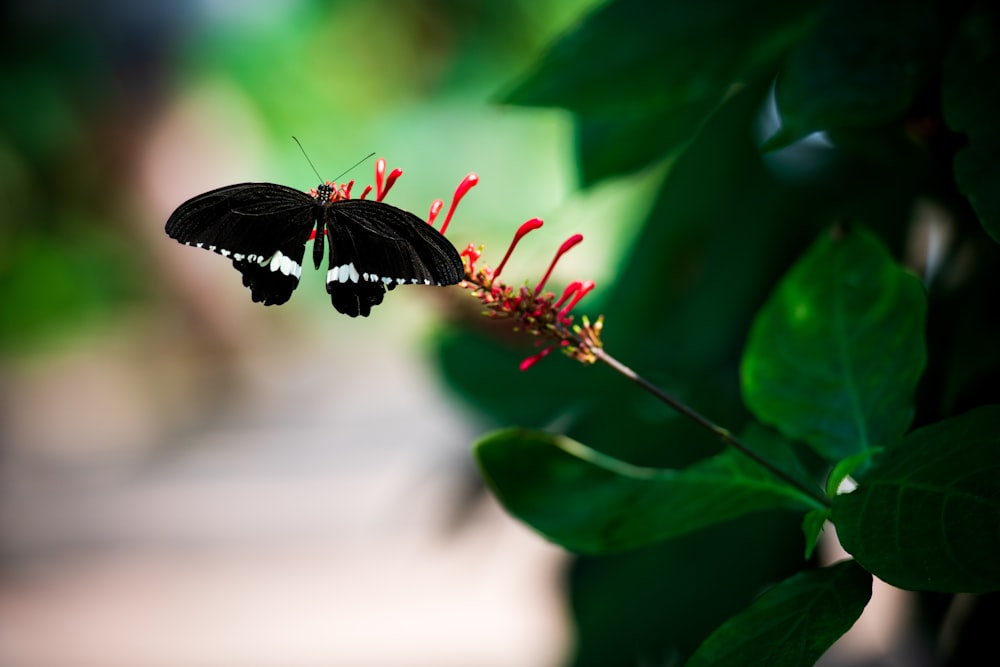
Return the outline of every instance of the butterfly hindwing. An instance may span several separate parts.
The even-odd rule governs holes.
[[[465,274],[461,259],[455,247],[430,225],[415,215],[384,203],[368,200],[341,200],[325,207],[325,220],[330,249],[330,268],[327,275],[327,288],[332,304],[338,311],[351,316],[368,316],[372,307],[382,302],[385,291],[402,284],[449,285],[459,282]]]
[[[232,260],[235,268],[241,272],[244,285],[251,289],[253,301],[273,305],[286,302],[298,284],[305,247],[321,209],[315,199],[306,193],[281,185],[265,183],[246,183],[220,188],[190,199],[179,207],[166,222],[166,234],[185,244],[208,249]]]
[[[288,301],[299,282],[302,269],[302,262],[306,246],[307,239],[293,240],[285,244],[269,257],[262,257],[251,259],[233,260],[234,267],[242,273],[243,284],[251,290],[252,300],[267,305],[279,305]]]

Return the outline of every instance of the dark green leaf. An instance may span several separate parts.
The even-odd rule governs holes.
[[[617,0],[598,7],[575,29],[555,43],[536,70],[519,83],[507,97],[508,102],[524,105],[566,107],[581,116],[581,159],[586,182],[643,165],[666,154],[692,137],[707,115],[729,94],[735,85],[760,76],[771,78],[780,56],[807,30],[814,2],[768,2],[748,3],[737,0],[709,3],[692,0],[650,3],[643,0]]]
[[[844,548],[877,577],[900,588],[952,592],[983,592],[1000,590],[1000,406],[988,406],[913,432],[879,459],[854,491],[833,498],[832,518]]]
[[[940,23],[927,0],[842,0],[826,3],[812,31],[790,52],[776,83],[776,99],[782,122],[781,136],[785,139],[800,138],[815,131],[846,127],[868,127],[883,124],[902,114],[910,105],[915,92],[927,81],[940,57]]]
[[[859,617],[871,596],[872,576],[853,561],[848,560],[822,569],[799,573],[764,593],[750,607],[725,623],[702,644],[685,666],[742,667],[796,667],[813,664]]]
[[[741,369],[744,398],[759,420],[774,425],[790,438],[805,440],[827,459],[836,460],[879,446],[891,445],[901,437],[911,421],[913,393],[925,362],[924,340],[925,298],[920,283],[895,263],[880,242],[866,231],[859,229],[823,236],[793,267],[757,316],[751,330]]]
[[[822,495],[823,491],[822,486],[818,481],[828,466],[816,457],[800,443],[794,443],[775,431],[756,422],[750,422],[741,435],[741,440],[753,451],[789,477],[797,481],[800,485],[814,489],[817,495]],[[813,461],[804,461],[805,457],[811,457]]]
[[[482,473],[495,494],[509,512],[551,540],[570,550],[587,553],[610,553],[653,543],[757,510],[773,508],[812,509],[815,503],[735,451],[728,451],[683,470],[658,469],[634,466],[600,453],[566,437],[511,428],[488,436],[476,444],[475,451]]]
[[[667,155],[693,138],[718,103],[714,98],[699,100],[654,114],[646,107],[634,115],[597,116],[583,115],[577,122],[577,138],[582,184],[588,186],[608,177],[637,170]]]
[[[789,511],[776,510],[753,513],[648,547],[615,555],[575,557],[567,576],[577,647],[567,667],[626,667],[678,665],[726,620],[747,607],[760,592],[802,569],[801,536],[796,516]]]
[[[769,67],[804,32],[811,3],[747,3],[736,0],[708,3],[691,0],[651,3],[641,0],[615,0],[595,9],[578,27],[556,42],[540,63],[539,68],[519,84],[508,97],[509,102],[527,105],[566,107],[579,112],[612,115],[645,107],[663,109],[687,103],[709,94],[717,95],[732,83]]]
[[[801,200],[777,183],[764,166],[751,129],[767,86],[763,84],[741,90],[713,115],[704,129],[673,165],[645,225],[622,261],[606,305],[608,341],[628,361],[642,359],[642,369],[663,369],[672,381],[689,369],[700,379],[709,367],[716,373],[724,362],[726,374],[743,346],[746,330],[756,310],[786,266],[814,236],[809,219],[803,220]],[[784,208],[798,205],[794,219]],[[705,412],[710,407],[704,403],[694,404]]]
[[[442,374],[451,385],[456,395],[499,422],[541,427],[551,421],[554,413],[585,410],[591,401],[600,400],[600,393],[607,385],[593,380],[593,369],[557,358],[547,359],[531,368],[530,376],[519,370],[519,364],[526,357],[537,352],[527,337],[499,340],[482,336],[482,330],[456,330],[443,334],[438,342]]]
[[[942,104],[946,122],[950,128],[967,136],[968,144],[957,153],[954,162],[955,179],[961,191],[970,201],[982,225],[995,241],[1000,242],[1000,122],[1000,76],[1000,20],[995,11],[973,12],[961,26],[945,62],[942,86]]]

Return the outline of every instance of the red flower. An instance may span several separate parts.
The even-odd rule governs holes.
[[[560,257],[583,240],[582,234],[574,234],[560,246],[542,278],[533,289],[523,286],[515,289],[498,279],[512,253],[524,236],[542,226],[543,221],[535,217],[521,224],[496,270],[477,264],[482,254],[482,247],[468,246],[461,253],[465,267],[465,279],[460,286],[471,291],[486,308],[483,314],[495,319],[512,319],[514,329],[540,338],[537,344],[543,349],[521,362],[521,369],[526,370],[557,348],[570,357],[587,364],[597,361],[595,350],[602,347],[600,337],[603,321],[601,316],[592,324],[585,315],[577,325],[571,310],[595,287],[592,281],[574,281],[565,288],[558,300],[554,293],[543,291]],[[386,161],[379,157],[375,169],[375,200],[382,201],[403,172],[395,168],[386,176]],[[458,184],[439,232],[445,233],[460,201],[478,182],[478,176],[471,172]],[[343,184],[327,183],[332,189],[330,196],[332,200],[349,199],[354,184],[352,180]],[[427,222],[433,225],[443,208],[443,200],[437,199],[431,205]],[[367,185],[359,196],[363,200],[373,191],[372,185]],[[319,196],[314,189],[309,194]]]
[[[573,281],[557,300],[554,293],[543,291],[559,259],[569,250],[584,239],[580,234],[573,235],[561,245],[542,278],[533,289],[523,286],[516,289],[498,279],[512,253],[524,236],[542,226],[542,220],[534,218],[522,224],[515,233],[514,238],[496,269],[476,265],[482,254],[482,248],[471,244],[461,252],[466,267],[466,278],[460,285],[472,292],[486,308],[483,314],[495,319],[513,319],[515,329],[541,338],[538,344],[544,346],[539,353],[525,359],[521,364],[521,370],[526,370],[557,348],[570,357],[587,364],[596,361],[594,349],[601,347],[600,334],[603,323],[602,317],[592,324],[586,316],[581,317],[582,324],[575,324],[571,311],[594,286],[592,281]]]

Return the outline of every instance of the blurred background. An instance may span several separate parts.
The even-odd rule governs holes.
[[[364,320],[340,316],[330,306],[321,274],[306,270],[291,302],[273,309],[254,304],[229,261],[167,239],[163,223],[181,202],[218,186],[260,180],[309,190],[317,178],[294,142],[297,136],[324,179],[333,179],[372,151],[405,172],[387,201],[421,215],[472,171],[480,176],[447,232],[456,247],[485,244],[484,261],[495,267],[522,221],[541,216],[546,226],[524,240],[503,275],[511,285],[540,278],[561,241],[579,231],[586,240],[565,257],[550,285],[590,279],[598,286],[575,311],[608,316],[603,339],[616,358],[735,433],[754,422],[739,394],[739,365],[750,322],[788,267],[834,222],[864,224],[920,275],[930,251],[910,243],[922,228],[948,231],[965,269],[930,285],[931,308],[929,366],[917,398],[918,423],[934,421],[995,396],[997,251],[951,175],[956,141],[940,110],[940,63],[963,12],[911,12],[908,3],[776,0],[769,3],[618,0],[578,25],[595,0],[399,0],[375,2],[235,0],[0,1],[0,667],[547,667],[626,667],[679,664],[720,624],[777,581],[843,553],[803,561],[799,516],[765,511],[626,554],[572,558],[507,517],[480,485],[469,444],[498,425],[551,429],[632,464],[679,468],[718,452],[721,444],[603,366],[585,367],[554,355],[524,374],[517,364],[536,350],[522,337],[495,335],[460,288],[400,288]],[[908,647],[926,647],[951,600],[883,589],[825,664],[915,664]],[[762,153],[798,109],[804,130],[828,129]],[[370,183],[370,160],[343,177]]]
[[[321,275],[307,272],[292,302],[278,309],[254,305],[229,261],[184,247],[163,235],[164,220],[185,199],[231,182],[268,181],[309,189],[316,177],[290,137],[297,136],[326,180],[373,151],[404,171],[389,200],[422,215],[435,197],[447,201],[464,174],[475,170],[482,180],[461,206],[449,234],[456,246],[484,242],[494,265],[517,225],[535,215],[548,222],[510,268],[536,278],[564,237],[586,228],[588,239],[562,266],[573,279],[606,276],[649,178],[607,183],[583,195],[576,191],[570,122],[565,112],[503,108],[494,101],[591,0],[321,2],[317,0],[87,0],[6,1],[0,5],[0,499],[0,663],[6,667],[225,666],[540,666],[560,663],[570,641],[561,581],[565,558],[478,493],[468,445],[488,427],[442,380],[428,346],[444,326],[439,313],[464,294],[398,289],[367,319],[349,320],[330,309]],[[362,185],[373,180],[371,160],[348,174]],[[587,224],[616,214],[618,225]]]

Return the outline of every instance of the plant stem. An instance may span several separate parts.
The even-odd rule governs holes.
[[[590,351],[599,359],[613,369],[631,380],[678,412],[714,434],[727,444],[733,447],[781,479],[805,494],[825,508],[830,506],[829,499],[816,490],[801,482],[783,471],[754,451],[749,446],[726,429],[717,425],[699,413],[648,381],[633,370],[613,357],[600,347],[591,347]]]

